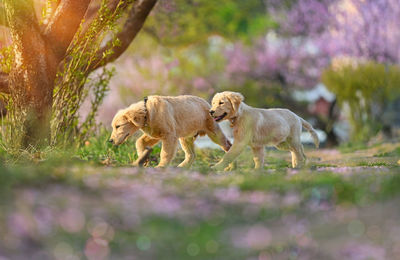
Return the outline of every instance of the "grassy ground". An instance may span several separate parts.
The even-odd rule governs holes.
[[[105,137],[91,140],[76,154],[65,157],[65,153],[49,151],[45,154],[20,156],[31,162],[19,164],[5,160],[0,173],[0,259],[211,259],[396,259],[400,253],[400,164],[400,143],[388,143],[360,149],[349,147],[337,149],[306,149],[310,164],[305,169],[295,170],[288,168],[290,159],[288,153],[268,150],[266,158],[267,164],[261,172],[252,170],[251,154],[248,149],[239,157],[238,170],[226,173],[211,172],[209,168],[224,154],[220,151],[203,149],[198,151],[198,159],[191,170],[171,168],[160,170],[152,168],[141,169],[130,167],[129,163],[135,159],[133,142],[128,143],[116,149],[105,144]],[[179,151],[174,166],[183,158],[183,153]],[[155,149],[154,157],[160,150]]]

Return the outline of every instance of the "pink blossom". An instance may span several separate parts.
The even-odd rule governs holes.
[[[253,225],[253,226],[235,229],[232,233],[232,241],[235,247],[241,248],[254,249],[259,250],[267,247],[270,245],[272,238],[270,230],[264,226],[260,225]]]
[[[336,257],[343,258],[357,260],[366,260],[370,259],[379,260],[383,260],[387,259],[386,256],[385,249],[379,246],[369,244],[349,243],[340,251],[340,255]]]

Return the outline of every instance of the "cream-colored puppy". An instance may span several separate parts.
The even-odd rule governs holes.
[[[209,114],[210,104],[202,98],[188,95],[176,96],[178,97],[162,96],[150,96],[143,101],[138,102],[125,109],[118,111],[112,122],[112,126],[113,130],[109,141],[115,145],[119,145],[124,142],[127,138],[140,129],[144,133],[136,142],[136,147],[139,158],[143,154],[147,146],[152,147],[160,141],[162,142],[161,159],[157,167],[166,167],[174,157],[178,144],[178,139],[185,153],[185,160],[177,166],[180,167],[188,167],[193,163],[195,156],[194,142],[197,136],[207,134],[211,140],[221,146],[225,151],[229,150],[231,145],[229,141],[222,132],[218,125]]]
[[[222,170],[235,160],[247,145],[251,146],[254,156],[255,169],[257,169],[264,166],[264,145],[271,145],[283,150],[289,150],[292,155],[292,167],[298,167],[303,165],[306,159],[302,145],[300,141],[300,135],[302,130],[302,126],[310,132],[317,148],[319,145],[319,141],[316,132],[309,123],[289,110],[285,109],[264,109],[254,108],[243,103],[244,97],[239,93],[226,91],[216,94],[213,98],[210,113],[216,122],[224,120],[229,120],[233,129],[234,142],[230,150],[224,156],[213,168],[217,170]]]

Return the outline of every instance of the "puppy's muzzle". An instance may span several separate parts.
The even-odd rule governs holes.
[[[217,122],[218,122],[224,119],[227,115],[227,114],[225,111],[222,115],[218,116],[212,115],[213,119]]]

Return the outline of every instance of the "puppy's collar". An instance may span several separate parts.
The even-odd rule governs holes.
[[[237,117],[234,117],[229,119],[230,123],[230,126],[233,127],[237,119]]]
[[[147,127],[148,123],[147,125],[147,118],[148,120],[147,115],[148,115],[147,104],[148,98],[146,95],[144,98],[144,108],[145,112],[144,123],[144,127]]]

